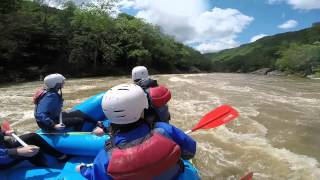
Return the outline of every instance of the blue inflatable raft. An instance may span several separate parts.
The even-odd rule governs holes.
[[[35,167],[27,161],[25,161],[14,167],[0,172],[0,180],[35,180],[50,179],[76,180],[80,180],[84,179],[79,173],[75,171],[76,166],[81,163],[92,163],[96,155],[103,148],[105,141],[110,137],[106,135],[102,137],[100,137],[87,132],[67,132],[63,134],[47,134],[40,131],[36,132],[47,142],[61,152],[72,155],[68,162],[64,163],[59,163],[52,157],[46,156],[48,163],[50,167],[46,168],[42,167]],[[100,105],[103,94],[102,93],[90,98],[81,104],[74,107],[73,110],[79,110],[86,114],[96,121],[101,121],[105,118]],[[198,170],[188,161],[184,161],[185,167],[184,172],[180,174],[178,180],[195,180],[199,179]],[[91,126],[88,124],[82,129],[86,130],[90,130]]]

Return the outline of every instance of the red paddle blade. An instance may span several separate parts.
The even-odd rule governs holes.
[[[9,122],[6,120],[5,120],[2,122],[1,129],[5,131],[10,131],[11,129]]]
[[[251,172],[247,174],[247,175],[243,177],[242,176],[240,180],[252,180],[253,174],[253,172]]]
[[[223,105],[211,111],[204,116],[194,128],[192,128],[192,131],[194,131],[198,129],[207,129],[214,128],[221,125],[225,124],[232,120],[236,118],[239,114],[236,110],[231,107],[227,105]]]

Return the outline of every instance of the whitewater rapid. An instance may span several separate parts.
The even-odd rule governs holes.
[[[216,74],[168,75],[153,76],[159,83],[168,87],[172,93],[172,98],[169,104],[172,117],[171,123],[184,130],[191,128],[205,113],[222,104],[229,104],[239,111],[240,117],[226,125],[207,131],[198,131],[191,135],[198,143],[197,154],[193,162],[199,168],[202,179],[238,179],[249,171],[254,171],[254,179],[296,179],[315,180],[320,178],[320,140],[320,81],[316,80],[282,77],[256,76],[257,75],[214,73]],[[33,118],[33,111],[32,96],[36,88],[41,87],[41,81],[27,83],[4,85],[0,88],[0,120],[8,119],[20,134],[35,130],[37,126]],[[103,77],[99,78],[88,78],[67,80],[63,91],[65,102],[63,107],[67,110],[91,96],[104,91],[115,85],[132,81],[128,77]]]

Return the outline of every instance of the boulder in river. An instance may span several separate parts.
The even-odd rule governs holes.
[[[189,73],[202,73],[202,71],[196,67],[192,66],[191,68],[190,66]]]
[[[287,75],[283,72],[278,70],[273,70],[275,71],[271,71],[267,73],[267,75],[276,76],[283,76]]]
[[[267,75],[268,71],[269,72],[273,70],[270,68],[262,68],[260,69],[259,69],[253,72],[250,73],[252,74],[263,75]]]

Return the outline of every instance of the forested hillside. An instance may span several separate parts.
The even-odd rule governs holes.
[[[130,74],[131,68],[137,65],[145,65],[155,73],[177,73],[182,72],[209,71],[211,66],[211,62],[198,52],[193,49],[175,41],[172,37],[163,34],[158,27],[154,26],[134,17],[125,14],[121,14],[116,17],[112,17],[107,13],[108,7],[99,7],[81,8],[70,2],[66,3],[62,9],[51,8],[39,1],[5,0],[1,0],[0,5],[0,81],[19,81],[37,79],[41,76],[54,72],[59,72],[69,76],[76,77],[98,75],[111,75]]]
[[[213,61],[213,70],[224,72],[251,72],[261,68],[271,68],[275,70],[280,70],[290,74],[307,75],[320,72],[320,26],[316,26],[296,32],[291,32],[265,37],[253,43],[243,45],[237,48],[226,50],[216,53],[211,53],[205,55]]]

